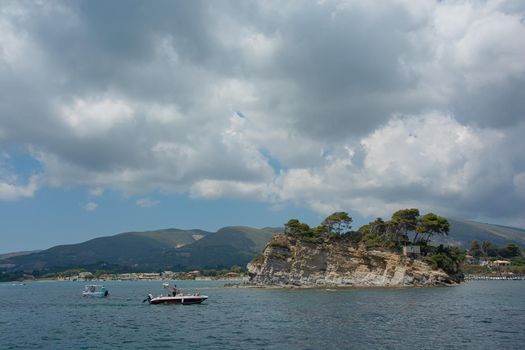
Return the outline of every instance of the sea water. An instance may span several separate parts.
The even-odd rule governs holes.
[[[456,287],[435,288],[375,289],[312,289],[304,290],[223,288],[221,282],[177,281],[178,287],[195,290],[209,296],[209,300],[200,305],[151,305],[141,302],[149,292],[155,295],[168,291],[158,282],[105,282],[111,295],[104,299],[81,297],[84,283],[68,282],[35,282],[24,285],[0,282],[0,349],[288,349],[525,349],[525,281],[472,281]]]

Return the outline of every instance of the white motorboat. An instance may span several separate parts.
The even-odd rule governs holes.
[[[143,300],[143,302],[147,301],[151,304],[181,304],[185,305],[194,304],[200,304],[204,301],[208,299],[208,296],[200,295],[200,293],[196,293],[186,294],[179,291],[176,286],[173,286],[173,293],[170,295],[165,295],[167,296],[161,295],[154,298],[152,294],[148,294],[147,298]]]
[[[202,295],[198,293],[192,294],[186,294],[180,293],[175,296],[165,296],[161,295],[154,298],[150,293],[144,301],[148,301],[151,304],[181,304],[185,305],[194,304],[200,304],[204,301],[208,299],[208,296]]]
[[[109,296],[109,292],[106,287],[105,287],[101,285],[86,285],[82,294],[85,297],[96,297],[101,298]]]

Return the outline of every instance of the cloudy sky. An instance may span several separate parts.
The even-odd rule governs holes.
[[[227,225],[278,226],[293,216],[314,225],[331,211],[348,210],[359,224],[408,206],[456,217],[525,227],[525,2],[519,1],[232,1],[4,1],[0,4],[0,252],[42,248],[124,231],[169,227],[215,229]]]

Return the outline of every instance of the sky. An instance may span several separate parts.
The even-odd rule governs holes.
[[[344,1],[4,1],[0,5],[0,252],[46,248],[126,231],[168,228],[197,228],[214,231],[226,225],[281,226],[291,217],[315,225],[333,211],[348,211],[358,226],[376,217],[388,218],[397,209],[413,207],[443,215],[525,228],[525,1]]]

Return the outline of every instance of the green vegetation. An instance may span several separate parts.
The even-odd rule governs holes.
[[[206,269],[200,270],[200,272],[199,276],[212,277],[223,277],[227,275],[228,273],[232,273],[233,272],[238,274],[241,275],[246,273],[246,268],[242,267],[238,265],[234,265],[227,269]]]
[[[346,212],[335,212],[326,218],[321,224],[318,229],[321,232],[328,232],[335,235],[345,235],[351,231],[351,224],[353,220]]]
[[[469,252],[473,257],[475,259],[488,259],[493,258],[514,259],[518,262],[523,260],[523,256],[520,248],[516,244],[512,243],[508,243],[501,247],[499,247],[493,243],[489,241],[483,241],[481,246],[477,240],[473,240],[470,247]],[[525,260],[523,263],[525,264]]]
[[[86,270],[82,268],[78,268],[74,269],[69,269],[62,271],[56,273],[55,275],[58,277],[70,277],[75,276],[82,272],[86,272]]]
[[[320,225],[314,228],[310,228],[308,224],[302,223],[296,219],[290,219],[285,225],[284,234],[295,237],[304,241],[314,243],[319,243],[323,242],[325,238],[329,238],[342,237],[348,235],[351,231],[352,218],[345,212],[336,212],[327,217]]]
[[[451,246],[445,247],[441,245],[437,247],[427,246],[427,251],[425,259],[434,269],[441,268],[446,272],[450,274],[456,274],[460,272],[460,267],[465,258],[465,251],[457,247]]]
[[[296,219],[289,220],[285,225],[285,234],[303,241],[313,243],[320,243],[332,239],[343,239],[357,245],[361,244],[370,249],[384,249],[400,253],[403,246],[416,245],[420,247],[421,253],[427,262],[436,269],[440,268],[449,273],[454,274],[459,273],[459,267],[465,256],[465,252],[457,247],[433,246],[429,244],[434,237],[446,236],[450,229],[447,219],[433,213],[421,215],[417,208],[397,210],[387,222],[380,217],[355,231],[351,230],[352,218],[345,212],[337,212],[330,215],[317,227],[312,228]]]
[[[480,244],[477,240],[473,240],[468,252],[472,257],[471,262],[464,265],[463,270],[468,274],[485,275],[492,274],[496,272],[500,273],[505,272],[505,273],[524,274],[525,272],[525,258],[522,250],[515,243],[507,243],[499,247],[491,241],[484,241]],[[502,259],[510,262],[510,266],[491,266],[493,261],[502,260]]]

